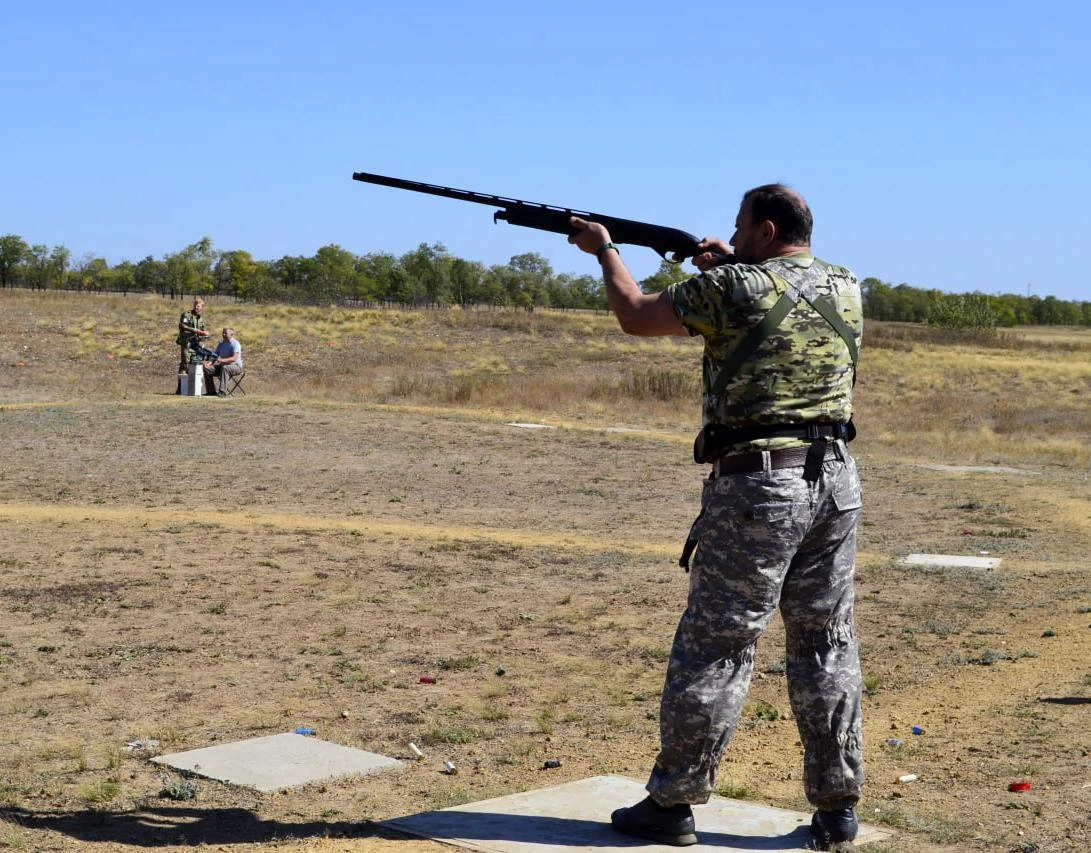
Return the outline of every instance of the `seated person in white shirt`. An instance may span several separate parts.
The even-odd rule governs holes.
[[[204,365],[207,379],[211,382],[213,376],[218,383],[218,396],[227,396],[227,384],[229,376],[243,373],[242,345],[235,337],[234,330],[228,326],[222,329],[222,340],[217,344],[215,352],[217,357],[213,360],[206,361]]]

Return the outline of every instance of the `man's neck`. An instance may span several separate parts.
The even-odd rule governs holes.
[[[777,258],[806,255],[811,255],[811,249],[809,245],[774,243],[767,248],[762,257],[757,263],[762,263]]]

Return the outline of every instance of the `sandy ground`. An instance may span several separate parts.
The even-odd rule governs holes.
[[[688,432],[615,432],[605,423],[532,430],[509,426],[512,415],[270,397],[256,384],[246,398],[194,400],[150,392],[123,401],[53,397],[0,406],[0,849],[67,851],[160,850],[437,851],[442,845],[388,836],[373,824],[384,819],[607,773],[643,779],[657,749],[656,709],[666,655],[687,586],[676,556],[697,506],[702,470],[688,462]],[[934,469],[942,460],[875,456],[863,438],[856,444],[868,501],[859,562],[858,615],[867,683],[865,817],[899,833],[883,850],[1073,851],[1091,849],[1091,589],[1085,563],[1091,536],[1090,486],[1086,470],[1019,466],[999,474]],[[124,746],[136,738],[155,738],[165,753],[305,727],[332,741],[406,759],[413,741],[426,755],[403,771],[266,795],[202,780],[192,801],[162,796],[180,781]],[[781,627],[776,621],[761,645],[749,706],[719,775],[728,795],[801,811],[800,748],[785,694]],[[998,571],[907,569],[896,561],[909,552],[980,554],[1002,557]],[[448,759],[461,769],[454,777],[441,772]]]

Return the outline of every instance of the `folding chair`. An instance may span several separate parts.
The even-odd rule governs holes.
[[[246,375],[245,367],[239,374],[227,374],[228,380],[227,395],[232,396],[237,389],[242,395],[246,394],[245,388],[242,387],[242,383]]]

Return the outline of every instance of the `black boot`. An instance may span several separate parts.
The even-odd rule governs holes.
[[[818,849],[838,853],[855,849],[853,843],[858,831],[858,821],[854,808],[825,811],[815,811],[810,827]]]
[[[698,843],[691,807],[687,804],[679,804],[669,807],[660,806],[650,796],[633,806],[615,810],[611,817],[611,825],[614,830],[627,835],[675,846],[688,846]]]

